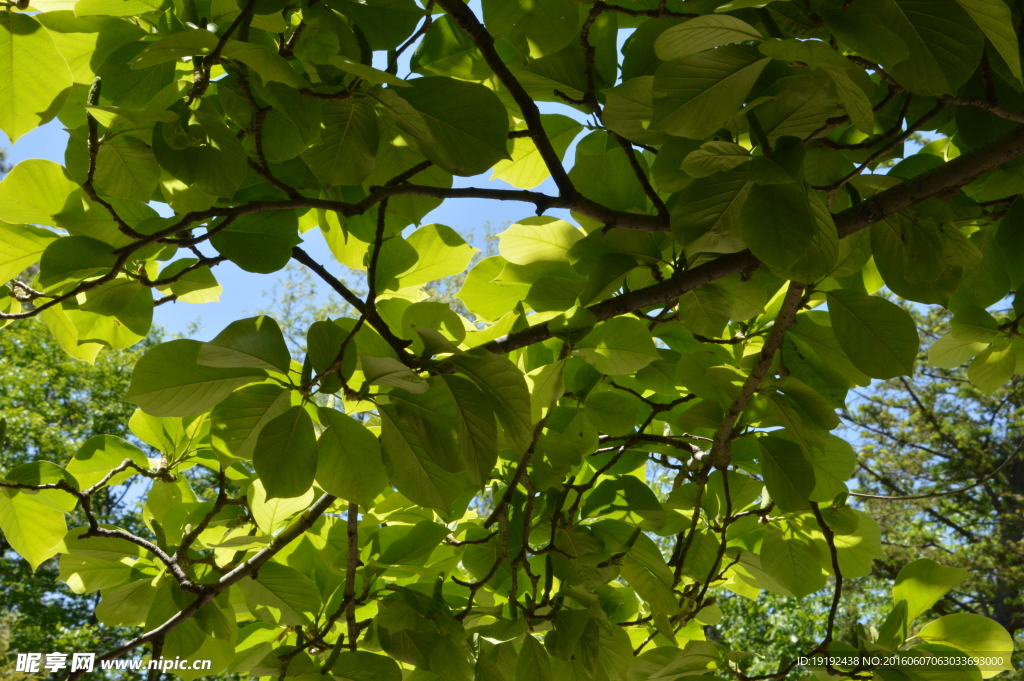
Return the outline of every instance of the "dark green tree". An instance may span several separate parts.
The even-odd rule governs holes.
[[[6,423],[6,441],[0,453],[0,469],[5,471],[33,460],[67,462],[84,442],[98,434],[127,436],[127,421],[135,408],[122,400],[130,378],[132,365],[151,343],[147,341],[131,349],[101,355],[93,365],[68,357],[41,321],[6,328],[0,335],[0,412]],[[35,570],[11,549],[4,536],[0,534],[0,623],[7,630],[6,643],[12,651],[87,650],[105,648],[122,639],[124,633],[98,623],[93,614],[95,598],[77,596],[60,580],[58,560],[48,560]],[[145,486],[121,485],[97,495],[93,506],[105,522],[136,524],[137,505]]]

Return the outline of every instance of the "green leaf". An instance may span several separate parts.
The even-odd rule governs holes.
[[[98,435],[87,440],[77,451],[67,466],[67,471],[74,476],[83,490],[91,487],[102,480],[111,470],[120,465],[126,460],[130,460],[144,470],[149,470],[150,466],[146,456],[139,448],[121,439],[110,435]],[[106,484],[110,486],[121,484],[138,472],[130,468],[113,476]]]
[[[408,82],[392,74],[355,61],[344,56],[340,55],[329,58],[329,63],[342,71],[358,76],[371,85],[379,85],[386,84],[399,87],[410,87]]]
[[[723,14],[706,14],[668,28],[658,36],[653,45],[659,59],[666,61],[687,57],[713,48],[732,43],[753,41],[760,42],[765,38],[752,26],[734,16]]]
[[[470,176],[482,173],[502,159],[509,158],[507,148],[508,119],[506,109],[496,94],[484,86],[439,76],[431,76],[410,80],[411,87],[395,91],[420,115],[426,135],[418,138],[420,150],[426,157],[444,169],[456,175]]]
[[[699,178],[709,176],[719,172],[729,171],[751,161],[750,152],[745,148],[732,142],[716,141],[703,143],[700,148],[688,154],[684,159],[682,165],[682,170],[692,177]]]
[[[837,92],[852,122],[857,129],[867,134],[874,134],[874,114],[872,104],[867,94],[850,76],[852,69],[844,67],[836,67],[829,64],[820,64],[821,68],[829,75],[836,87]]]
[[[271,82],[279,82],[294,88],[303,88],[308,84],[298,77],[285,59],[265,46],[256,43],[233,40],[227,43],[221,52],[222,57],[239,61],[248,66],[259,75],[264,84]]]
[[[290,394],[276,384],[260,384],[245,387],[232,393],[212,410],[210,421],[210,442],[216,452],[243,459],[251,459],[260,431],[270,421],[285,412],[291,405]]]
[[[40,259],[40,273],[39,280],[41,284],[48,287],[70,282],[76,282],[108,273],[117,260],[112,247],[106,243],[87,237],[69,236],[50,242]]]
[[[340,325],[330,321],[322,320],[313,323],[307,331],[308,358],[314,373],[319,375],[334,365],[344,344],[345,351],[339,366],[339,375],[323,376],[319,386],[321,392],[327,393],[341,391],[341,382],[351,377],[355,369],[357,360],[356,344],[352,342],[345,343],[349,334]]]
[[[893,303],[881,298],[847,290],[836,290],[827,293],[831,321],[839,344],[856,367],[870,377],[887,379],[912,373],[918,350],[919,340],[916,327],[910,315]]]
[[[95,609],[96,616],[99,621],[111,626],[136,626],[144,623],[158,590],[153,584],[153,579],[149,578],[136,580],[113,588],[103,590],[102,599]]]
[[[840,251],[840,243],[833,218],[824,202],[813,189],[803,184],[802,189],[806,197],[811,214],[814,230],[803,254],[796,262],[786,267],[776,266],[772,268],[774,274],[783,279],[810,282],[821,280],[835,270]]]
[[[144,69],[169,61],[179,61],[182,57],[208,54],[218,45],[218,38],[213,32],[203,29],[191,29],[172,34],[149,44],[131,63],[132,69]]]
[[[210,242],[221,254],[227,257],[245,271],[264,274],[275,272],[285,267],[291,258],[292,253],[291,249],[302,241],[298,234],[298,220],[294,210],[270,211],[241,216],[211,237]]]
[[[311,617],[319,612],[322,602],[321,594],[312,579],[291,567],[271,561],[261,566],[255,576],[242,579],[239,584],[249,611],[258,616],[265,613],[272,622],[291,626],[296,626],[311,623]]]
[[[193,199],[197,205],[196,210],[203,210],[211,204],[216,197],[232,197],[242,184],[248,171],[248,158],[242,144],[221,118],[201,110],[195,110],[189,121],[189,139],[184,149],[172,148],[169,140],[174,140],[173,129],[169,124],[159,122],[154,126],[151,145],[154,153],[164,170],[185,185],[193,186],[181,189],[189,191],[184,197]],[[163,192],[168,195],[168,178],[162,181]],[[240,222],[257,216],[242,216]],[[173,195],[169,200],[174,203]],[[191,206],[186,202],[182,206]]]
[[[812,68],[826,65],[841,69],[847,68],[850,64],[842,55],[827,44],[819,40],[810,40],[784,39],[771,38],[757,47],[761,53],[772,58],[784,61],[799,61],[805,63]]]
[[[741,211],[740,231],[744,240],[755,255],[772,267],[787,269],[795,266],[808,250],[811,238],[815,233],[816,227],[807,195],[803,188],[794,184],[753,185]]]
[[[738,112],[756,80],[769,61],[752,46],[729,45],[664,63],[656,70],[654,87],[655,93],[653,128],[676,136],[700,139],[710,135],[719,129]]]
[[[678,309],[681,322],[693,333],[713,338],[719,337],[732,316],[731,306],[728,300],[719,289],[711,285],[706,285],[690,291],[680,296]]]
[[[536,424],[557,405],[557,401],[564,393],[564,374],[565,360],[560,360],[550,364],[544,365],[526,374],[526,381],[531,395],[531,420]]]
[[[930,346],[928,352],[928,363],[932,366],[945,369],[951,369],[962,365],[972,359],[988,347],[988,342],[976,342],[959,340],[950,335],[946,335],[941,337]]]
[[[621,567],[621,575],[625,580],[651,607],[653,612],[670,616],[678,612],[679,606],[672,590],[673,574],[666,564],[664,559],[652,540],[644,534],[637,537],[633,546],[626,551]]]
[[[193,416],[210,410],[237,388],[247,384],[261,381],[265,376],[265,371],[249,368],[217,368],[200,366],[196,361],[203,344],[197,341],[180,339],[157,345],[143,356],[134,367],[130,385],[125,398],[153,416]]]
[[[970,572],[962,568],[945,567],[927,558],[922,558],[909,563],[902,568],[897,576],[893,589],[893,597],[894,605],[898,605],[902,600],[907,602],[907,625],[911,623],[919,616],[927,611],[947,593],[958,586],[970,576]]]
[[[379,137],[376,112],[366,100],[355,99],[344,101],[330,101],[323,104],[322,109],[323,128],[320,133],[320,143],[303,152],[302,157],[313,173],[325,187],[340,185],[357,185],[364,181],[374,169],[379,141]]]
[[[532,439],[532,428],[530,395],[522,372],[506,357],[478,349],[453,358],[453,362],[458,370],[470,378],[489,399],[504,432],[505,438],[517,453],[525,452]]]
[[[482,4],[484,22],[495,37],[507,39],[521,54],[534,58],[554,54],[571,43],[578,35],[578,6],[570,0],[549,0],[539,3],[522,0],[484,0]]]
[[[8,471],[4,477],[9,481],[29,485],[43,485],[63,482],[78,490],[80,486],[75,477],[59,466],[51,462],[40,460],[18,465]],[[37,492],[20,490],[25,493],[31,494],[39,501],[47,504],[59,511],[66,513],[72,512],[77,505],[78,501],[76,497],[62,489],[38,490]]]
[[[399,277],[402,288],[423,284],[461,273],[479,250],[467,244],[463,238],[450,227],[440,224],[429,224],[419,228],[407,237],[406,242],[414,248],[419,257],[415,265]]]
[[[78,310],[108,318],[103,320],[117,328],[118,335],[126,336],[128,340],[122,345],[118,346],[108,338],[104,339],[113,347],[126,347],[140,340],[148,334],[152,324],[153,310],[153,299],[150,289],[127,277],[120,277],[86,293],[79,301]],[[95,340],[92,336],[84,332],[83,328],[79,324],[80,340]],[[68,309],[68,313],[78,325],[77,319],[82,313]]]
[[[294,498],[280,498],[268,499],[262,482],[257,479],[252,482],[248,490],[247,498],[255,524],[266,535],[270,535],[285,524],[290,517],[308,508],[314,499],[314,491],[311,487],[304,495]]]
[[[551,665],[547,652],[542,644],[531,634],[526,633],[515,668],[515,681],[554,681]]]
[[[878,17],[866,12],[851,11],[822,6],[818,11],[828,29],[842,42],[848,45],[864,57],[888,67],[906,59],[910,56],[909,47],[896,33],[882,23]]]
[[[14,278],[30,266],[38,262],[46,247],[58,236],[46,230],[28,225],[10,225],[0,221],[0,281],[6,282]]]
[[[490,401],[486,394],[472,382],[459,376],[447,375],[442,377],[453,397],[457,415],[457,443],[470,481],[478,487],[482,487],[488,482],[497,460],[497,423],[495,413]]]
[[[745,245],[739,234],[741,210],[748,195],[750,186],[743,171],[731,171],[695,180],[679,192],[677,201],[672,209],[671,218],[673,233],[689,252],[733,252],[743,250]]]
[[[915,94],[928,95],[954,94],[970,78],[980,60],[984,42],[983,35],[969,15],[955,0],[942,0],[935,2],[924,0],[870,0],[863,8],[866,13],[877,17],[886,26],[895,32],[909,47],[910,57],[886,69],[898,83]]]
[[[417,373],[413,371],[396,359],[389,357],[375,357],[367,355],[360,355],[360,362],[366,381],[372,385],[380,385],[400,388],[412,393],[425,393],[429,387],[425,379]]]
[[[986,393],[993,393],[1010,380],[1016,370],[1017,357],[1013,347],[1009,342],[998,346],[993,346],[985,350],[971,361],[967,371],[970,382]]]
[[[606,101],[602,116],[602,120],[608,129],[633,142],[649,144],[662,144],[668,140],[669,136],[662,132],[650,129],[651,123],[654,113],[654,76],[641,76],[628,80],[613,88],[604,90]]]
[[[388,485],[388,476],[381,457],[381,446],[379,440],[364,426],[352,418],[336,410],[321,408],[319,412],[321,422],[327,427],[317,442],[317,462],[316,482],[326,492],[358,504],[365,509],[372,507],[374,499]]]
[[[68,2],[68,9],[55,11],[45,10],[35,17],[49,32],[57,49],[67,62],[76,84],[90,85],[95,76],[95,69],[118,48],[145,36],[145,32],[134,24],[112,18],[86,17],[76,17],[72,10],[75,2]]]
[[[71,70],[64,58],[58,51],[50,34],[34,17],[8,9],[0,11],[0,130],[4,131],[12,143],[16,142],[21,136],[54,118],[62,106],[73,81]]]
[[[396,48],[414,31],[417,23],[423,15],[423,10],[412,0],[372,0],[368,2],[352,0],[332,0],[329,4],[354,22],[357,28],[365,34],[367,42],[373,50],[384,50]]]
[[[847,534],[837,533],[834,539],[837,550],[840,569],[843,575],[854,579],[869,575],[874,568],[875,560],[885,557],[881,544],[881,531],[879,525],[872,517],[861,511],[854,510],[858,523],[855,531]]]
[[[66,582],[70,590],[78,595],[115,587],[130,579],[132,566],[130,561],[113,562],[68,554],[63,554],[60,559],[60,573],[58,579]]]
[[[584,406],[587,417],[599,431],[613,437],[621,437],[633,432],[639,417],[639,411],[636,401],[618,392],[612,391],[592,392],[587,396]]]
[[[762,568],[781,585],[795,597],[801,598],[822,589],[826,583],[827,576],[815,559],[813,549],[803,542],[785,538],[782,531],[774,525],[769,525],[766,530],[760,554]]]
[[[99,192],[112,197],[144,202],[151,200],[157,187],[160,175],[160,167],[150,148],[136,138],[125,136],[119,136],[102,144],[97,155],[95,176],[94,180]]]
[[[144,0],[80,0],[73,5],[76,17],[97,16],[129,17],[152,13],[158,11],[159,5],[155,0],[148,2]]]
[[[1006,63],[1014,77],[1023,83],[1020,54],[1017,35],[1013,28],[1011,10],[1003,0],[957,0],[960,6],[967,12],[989,40]]]
[[[422,427],[422,423],[403,418],[392,406],[382,405],[380,409],[382,427],[381,440],[383,457],[391,480],[396,489],[416,504],[449,512],[453,503],[462,495],[468,481],[464,473],[453,473],[445,470],[433,461],[424,444],[427,434]]]
[[[597,325],[576,347],[577,354],[602,373],[612,375],[632,374],[654,361],[660,359],[647,326],[639,319],[623,317],[617,317]]]
[[[10,547],[29,562],[33,571],[57,553],[55,547],[67,532],[63,512],[54,508],[38,498],[38,493],[0,488],[0,527]]]
[[[990,678],[1004,671],[1012,671],[1011,654],[1014,649],[1014,643],[1008,632],[996,621],[979,615],[968,613],[957,613],[942,617],[927,624],[917,633],[916,637],[927,642],[950,646],[970,655],[990,657],[1001,657],[1001,664],[985,665],[982,670],[982,678]]]
[[[219,301],[219,297],[224,288],[219,284],[207,265],[187,272],[168,285],[157,289],[165,295],[176,295],[178,301],[187,303],[198,304]],[[191,258],[185,258],[175,261],[164,267],[158,275],[158,280],[168,279],[177,275],[189,267],[197,263],[199,259]]]
[[[615,210],[644,213],[649,212],[649,201],[630,162],[619,146],[607,132],[595,131],[581,140],[577,145],[575,163],[569,174],[570,179],[583,196]],[[635,156],[641,171],[647,174],[647,160],[642,156]]]
[[[469,37],[449,15],[442,15],[435,18],[430,29],[419,44],[410,60],[410,69],[415,72],[454,77],[466,80],[479,81],[489,76],[489,68],[478,50]]]
[[[288,374],[291,358],[282,333],[276,321],[266,315],[239,320],[231,323],[211,341],[203,344],[198,354],[197,361],[202,366],[225,368],[256,368]]]
[[[816,485],[814,468],[804,455],[800,446],[794,442],[770,436],[756,439],[761,449],[761,465],[765,486],[772,499],[782,511],[797,511],[805,509],[809,498]]]
[[[155,417],[147,414],[140,409],[136,409],[129,421],[129,427],[132,433],[141,440],[152,447],[169,456],[182,452],[200,437],[200,431],[205,424],[205,420],[201,418],[167,418]]]
[[[992,342],[1001,335],[998,322],[994,317],[985,310],[977,306],[967,305],[957,309],[950,323],[952,338],[960,341],[977,342]]]
[[[824,447],[814,451],[813,463],[815,482],[815,486],[809,497],[811,501],[822,502],[831,502],[837,495],[848,491],[845,481],[850,479],[857,467],[857,458],[852,446],[841,438],[830,435]]]
[[[107,537],[83,537],[88,531],[89,527],[78,527],[69,531],[60,543],[54,545],[58,552],[110,561],[117,561],[127,557],[133,559],[140,557],[142,553],[141,547],[124,539]],[[110,529],[109,524],[100,526]]]
[[[67,175],[63,167],[51,161],[39,159],[30,159],[17,164],[0,183],[0,219],[10,223],[28,223],[57,226],[52,216],[62,211],[68,198],[78,187]]]
[[[402,681],[402,671],[396,662],[388,657],[364,651],[344,651],[339,654],[334,664],[330,669],[330,674],[334,677],[343,681]]]
[[[778,82],[778,92],[772,100],[757,108],[757,116],[770,141],[774,143],[776,139],[785,136],[791,136],[804,139],[826,123],[829,118],[842,115],[841,102],[836,95],[831,80],[821,71],[781,78]]]
[[[62,306],[55,306],[42,311],[40,316],[45,323],[63,351],[72,357],[91,364],[94,363],[99,353],[105,346],[99,343],[79,343],[79,334],[67,313]]]
[[[316,435],[311,417],[302,406],[293,406],[267,423],[260,432],[253,453],[252,461],[256,472],[263,484],[267,499],[300,497],[308,491],[315,479],[318,463]]]
[[[448,528],[444,526],[429,520],[422,520],[411,527],[395,528],[403,532],[401,537],[385,545],[382,541],[382,550],[378,559],[380,563],[393,565],[414,563],[422,558],[426,558],[449,532]]]
[[[571,247],[585,236],[582,231],[564,220],[546,216],[537,216],[518,221],[499,235],[499,247],[501,255],[510,263],[521,265],[528,265],[534,262],[545,261],[554,261],[569,262],[568,253]]]
[[[533,189],[549,177],[550,173],[533,140],[528,137],[519,137],[510,141],[511,149],[510,158],[500,160],[495,164],[491,179],[501,179],[513,186],[522,189]],[[564,156],[566,151],[583,127],[574,119],[558,114],[542,114],[541,119],[543,128],[560,161]],[[605,111],[606,125],[611,126],[611,114],[606,107]],[[428,35],[427,40],[434,34],[435,28]],[[525,126],[517,126],[517,130],[521,128],[525,130]],[[435,20],[434,27],[439,24]]]
[[[470,311],[484,320],[497,320],[513,310],[528,295],[530,288],[530,283],[521,283],[507,284],[494,281],[501,273],[508,262],[500,256],[492,256],[482,260],[469,271],[461,288],[456,295]]]

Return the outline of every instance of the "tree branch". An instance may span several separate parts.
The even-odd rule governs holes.
[[[338,499],[330,494],[323,494],[314,504],[276,536],[269,546],[259,551],[251,558],[221,577],[215,584],[202,586],[201,592],[194,601],[162,624],[98,658],[101,661],[116,659],[129,652],[151,641],[162,638],[195,615],[199,610],[227,588],[255,572],[277,553],[312,527],[313,523]],[[83,669],[70,674],[67,681],[78,681],[88,672]]]
[[[533,99],[512,73],[495,48],[494,39],[469,7],[461,0],[437,0],[437,4],[464,30],[477,47],[492,70],[509,92],[519,107],[539,153],[559,190],[561,197],[569,199],[577,197],[577,193],[543,128],[539,109]]]
[[[722,423],[715,434],[711,452],[711,461],[716,468],[724,471],[731,463],[731,442],[733,435],[733,429],[740,415],[766,376],[781,345],[786,331],[793,323],[803,301],[805,284],[799,282],[791,281],[780,310],[760,352],[760,358],[744,383],[739,393],[730,405],[724,416]]]

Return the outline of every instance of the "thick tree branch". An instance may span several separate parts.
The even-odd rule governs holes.
[[[953,159],[942,165],[876,195],[833,216],[840,239],[850,235],[931,197],[948,195],[1001,165],[1024,154],[1024,128],[1020,128],[994,142]],[[620,295],[592,305],[588,309],[601,321],[636,310],[666,303],[704,284],[738,273],[757,269],[762,264],[749,250],[724,256],[692,268],[678,272],[664,282]],[[546,340],[552,336],[546,324],[539,324],[492,341],[482,346],[489,351],[502,354]]]

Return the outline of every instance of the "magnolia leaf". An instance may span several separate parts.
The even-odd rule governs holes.
[[[658,58],[665,61],[687,57],[713,48],[732,43],[753,41],[760,42],[764,37],[752,26],[741,20],[730,15],[718,14],[706,14],[669,28],[660,34],[653,44]]]
[[[316,482],[325,491],[358,504],[365,509],[372,507],[374,499],[387,485],[388,479],[381,455],[381,446],[378,440],[366,427],[347,415],[332,409],[319,409],[321,422],[327,426],[317,442],[317,463]]]
[[[840,345],[856,367],[872,378],[890,378],[911,373],[917,356],[919,341],[916,327],[910,316],[896,305],[884,299],[846,290],[838,290],[827,293],[831,319]]]
[[[318,458],[317,451],[317,440],[312,419],[302,406],[293,406],[267,423],[260,432],[252,456],[253,465],[266,491],[266,499],[302,497],[310,488],[316,475]]]
[[[253,368],[218,368],[201,366],[197,360],[203,344],[197,341],[181,339],[159,344],[143,356],[135,366],[126,399],[153,416],[193,416],[210,410],[237,388],[247,384],[261,381],[266,375],[264,370]]]

